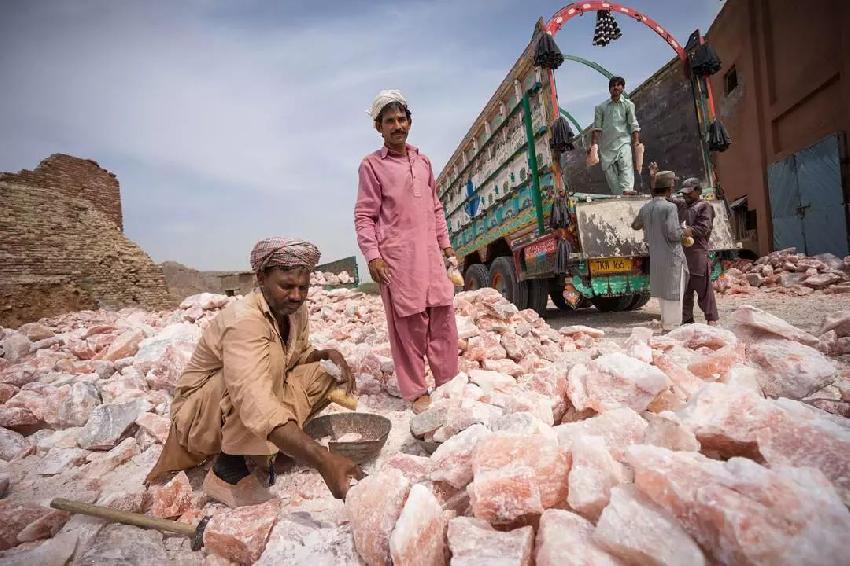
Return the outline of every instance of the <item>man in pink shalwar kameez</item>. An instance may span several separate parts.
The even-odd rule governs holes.
[[[398,91],[382,91],[373,104],[370,114],[384,141],[384,146],[363,159],[359,168],[358,196],[354,215],[358,244],[368,263],[372,278],[379,284],[387,318],[389,337],[399,388],[404,398],[412,402],[414,412],[422,412],[430,403],[430,392],[425,379],[425,362],[426,356],[437,386],[451,380],[458,372],[457,330],[453,305],[454,288],[447,275],[443,258],[455,255],[450,243],[444,211],[437,193],[430,160],[415,147],[406,143],[412,117],[405,101]]]

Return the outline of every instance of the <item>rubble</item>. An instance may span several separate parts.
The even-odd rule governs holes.
[[[804,295],[815,291],[830,292],[843,292],[840,288],[845,287],[850,280],[848,269],[850,263],[846,258],[842,259],[830,254],[820,254],[811,258],[797,252],[795,247],[775,251],[755,261],[745,260],[724,261],[724,271],[714,285],[717,292],[723,294],[750,294],[758,292]]]
[[[142,483],[168,437],[171,394],[204,326],[235,298],[207,294],[191,297],[173,312],[149,313],[135,309],[71,313],[13,331],[0,329],[0,339],[27,346],[0,358],[0,496],[9,516],[0,533],[3,563],[121,562],[350,564],[423,563],[482,564],[572,564],[786,562],[835,563],[835,546],[825,538],[848,530],[839,506],[850,503],[850,422],[840,414],[850,405],[850,375],[839,355],[850,350],[850,312],[837,312],[807,333],[755,308],[743,307],[730,319],[732,330],[693,323],[661,336],[639,326],[620,345],[593,328],[577,326],[554,331],[534,311],[519,311],[491,289],[461,293],[456,298],[462,373],[434,391],[430,409],[414,417],[399,400],[381,301],[350,289],[312,288],[309,308],[313,346],[340,349],[355,374],[362,410],[386,415],[394,425],[379,459],[364,465],[369,476],[352,487],[345,503],[333,499],[317,472],[294,465],[271,489],[279,497],[249,517],[208,501],[190,486],[200,486],[205,468],[179,474],[163,486]],[[195,524],[206,515],[213,516],[205,559],[188,549],[184,540],[60,514],[46,507],[52,497],[66,497]],[[762,263],[757,274],[766,288],[781,269]]]

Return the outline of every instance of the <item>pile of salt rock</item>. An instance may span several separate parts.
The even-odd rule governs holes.
[[[347,271],[342,271],[338,274],[329,272],[315,271],[311,273],[311,285],[318,286],[331,285],[346,285],[353,284],[354,280]]]
[[[404,565],[475,564],[837,564],[846,562],[845,537],[850,536],[850,420],[844,417],[850,398],[850,381],[830,354],[850,340],[850,312],[831,314],[816,337],[756,308],[742,307],[733,314],[729,330],[694,323],[658,337],[649,328],[637,328],[622,346],[589,327],[552,328],[532,311],[518,311],[492,289],[463,293],[455,297],[462,373],[435,391],[432,408],[414,418],[399,400],[380,300],[346,289],[312,290],[310,307],[312,338],[316,346],[340,348],[355,372],[363,410],[384,414],[395,424],[383,452],[343,503],[332,498],[317,473],[296,465],[272,487],[278,498],[258,506],[232,510],[206,500],[199,487],[205,470],[180,473],[164,485],[147,487],[142,483],[167,437],[169,403],[177,378],[204,326],[233,298],[206,294],[188,298],[176,311],[151,313],[136,310],[80,312],[0,331],[0,494],[0,561],[4,564],[388,564]],[[202,552],[191,552],[188,539],[51,510],[48,505],[53,497],[66,497],[193,524],[210,515]]]
[[[773,252],[755,261],[739,260],[732,262],[715,282],[715,289],[722,294],[751,294],[760,290],[766,292],[804,296],[820,290],[828,294],[837,294],[850,293],[850,256],[842,259],[832,254],[827,253],[809,257],[796,252],[796,248],[789,248]]]

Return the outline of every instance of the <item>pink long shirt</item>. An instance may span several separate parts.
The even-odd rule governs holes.
[[[380,257],[390,266],[392,276],[388,291],[397,315],[403,317],[425,311],[427,307],[452,305],[454,289],[446,274],[442,250],[450,245],[444,210],[437,194],[430,160],[415,147],[407,144],[407,156],[396,155],[384,147],[366,156],[359,167],[359,186],[354,218],[358,244],[367,262]]]

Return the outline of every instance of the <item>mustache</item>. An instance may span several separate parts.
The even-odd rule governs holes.
[[[405,129],[401,129],[393,131],[392,130],[392,134],[407,133],[407,130]]]

